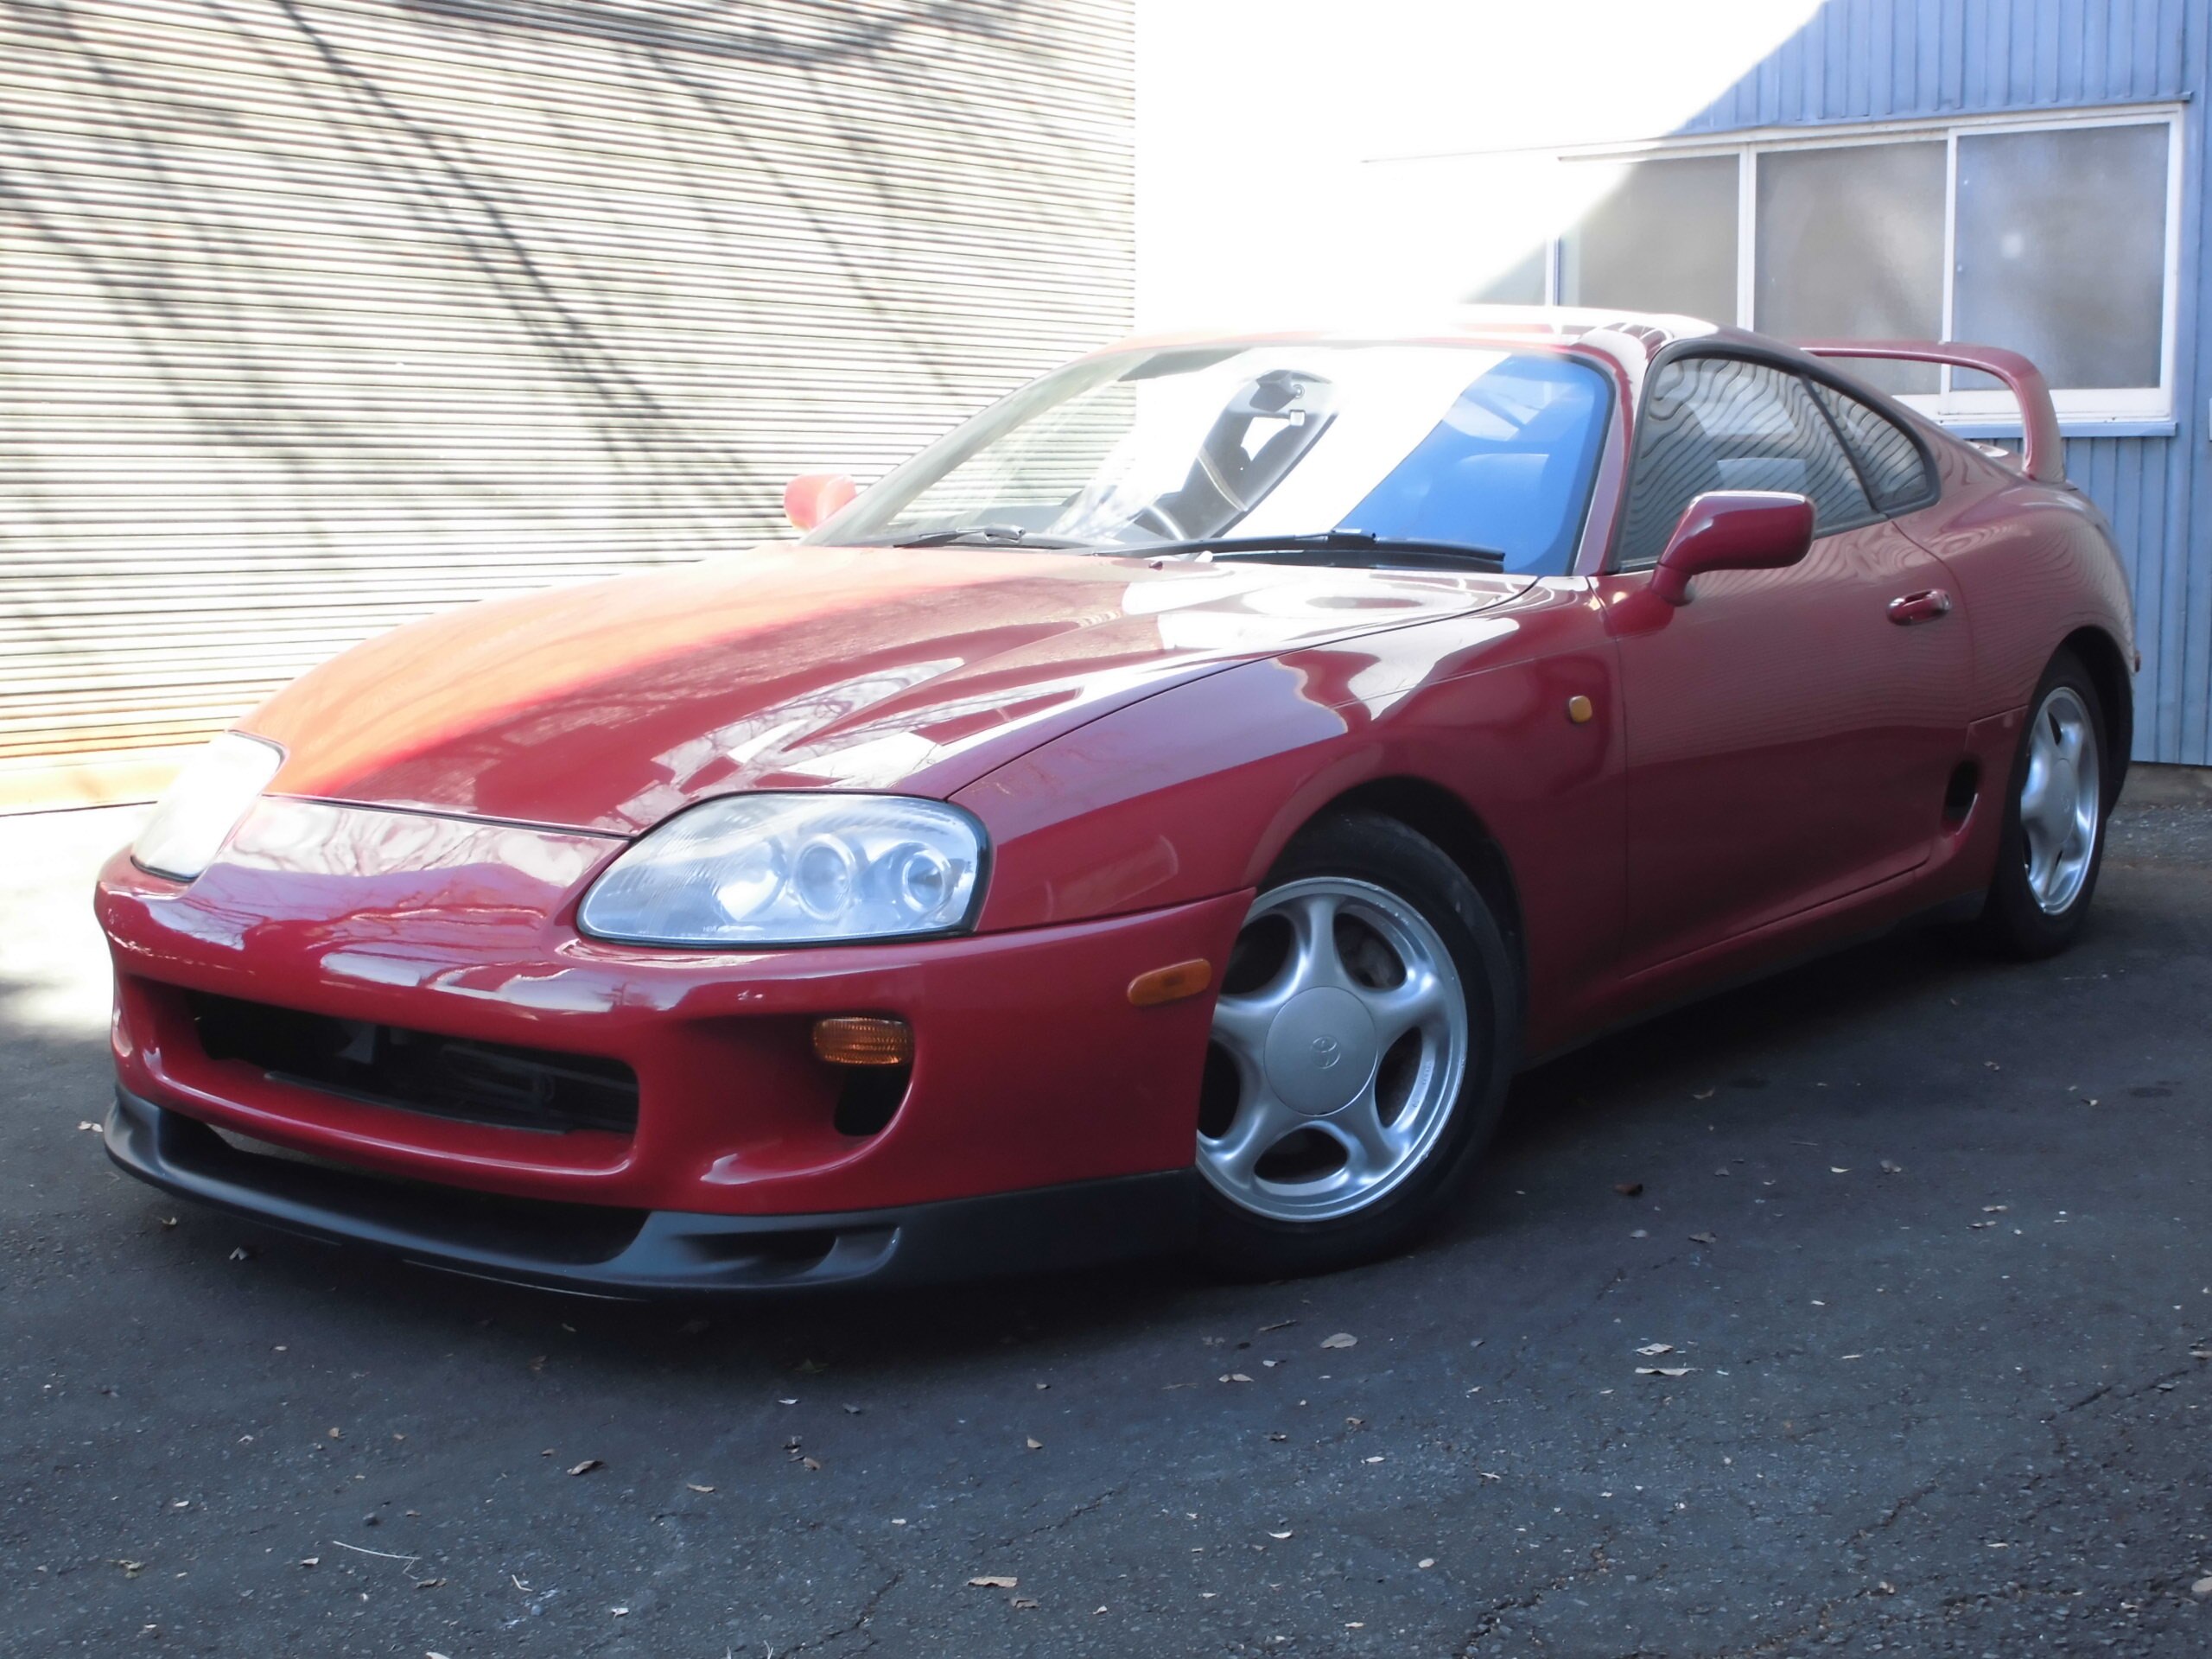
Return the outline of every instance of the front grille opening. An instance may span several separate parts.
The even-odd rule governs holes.
[[[465,1039],[364,1021],[301,1013],[222,996],[197,994],[191,1002],[202,1047],[211,1059],[244,1061],[275,1079],[371,1103],[486,1125],[556,1133],[592,1129],[630,1136],[637,1126],[638,1084],[632,1070],[620,1061]]]
[[[873,1136],[886,1128],[906,1096],[912,1072],[912,1066],[847,1065],[837,1068],[842,1074],[833,1118],[834,1128],[842,1135],[856,1137]]]
[[[1943,804],[1943,822],[1947,827],[1955,827],[1964,822],[1977,800],[1979,783],[1979,768],[1975,761],[1961,761],[1954,770],[1948,780]]]

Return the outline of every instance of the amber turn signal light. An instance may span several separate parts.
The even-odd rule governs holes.
[[[1205,990],[1211,982],[1211,964],[1206,959],[1193,959],[1149,971],[1133,979],[1128,989],[1128,1001],[1139,1007],[1156,1006],[1191,997]]]
[[[912,1063],[913,1044],[912,1029],[904,1020],[883,1016],[840,1016],[818,1019],[813,1026],[812,1042],[818,1058],[836,1065],[898,1066]]]

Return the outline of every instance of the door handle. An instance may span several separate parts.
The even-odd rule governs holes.
[[[1931,589],[1899,597],[1891,601],[1887,607],[1888,620],[1894,625],[1906,626],[1938,620],[1950,613],[1953,602],[1948,593],[1940,589]]]

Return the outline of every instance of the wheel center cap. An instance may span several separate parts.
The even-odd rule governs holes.
[[[1317,988],[1300,993],[1284,1005],[1270,1025],[1265,1049],[1268,1081],[1281,1100],[1303,1115],[1319,1117],[1337,1111],[1358,1096],[1372,1076],[1378,1058],[1373,1020],[1358,998],[1339,988]]]

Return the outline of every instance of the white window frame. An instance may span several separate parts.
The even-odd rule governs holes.
[[[1946,143],[1942,334],[1953,338],[1959,141],[1963,137],[2164,124],[2169,134],[2159,384],[2155,387],[2053,389],[2053,400],[2064,429],[2088,435],[2111,428],[2171,431],[2174,420],[2183,198],[2183,105],[2172,101],[2057,111],[1856,123],[1832,129],[1773,128],[1558,149],[1554,155],[1563,164],[1735,156],[1738,161],[1736,324],[1752,328],[1757,244],[1757,168],[1764,153],[1934,140]],[[1957,390],[1946,366],[1936,394],[1904,394],[1897,401],[1975,435],[2018,435],[2018,407],[2009,391]],[[1552,238],[1545,264],[1545,302],[1559,303],[1562,236]]]

